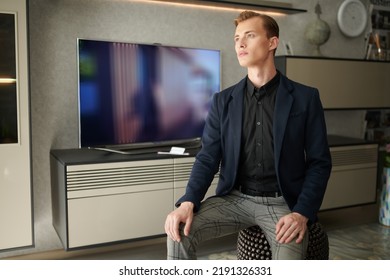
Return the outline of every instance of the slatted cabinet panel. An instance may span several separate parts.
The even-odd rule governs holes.
[[[150,160],[72,165],[65,166],[60,162],[52,158],[52,174],[54,190],[53,195],[53,223],[66,249],[71,249],[139,238],[155,236],[164,234],[164,222],[167,214],[172,210],[173,200],[173,159]]]

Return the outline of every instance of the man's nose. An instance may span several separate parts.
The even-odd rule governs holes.
[[[246,44],[245,40],[243,39],[239,39],[238,44],[240,49],[241,48],[245,48]]]

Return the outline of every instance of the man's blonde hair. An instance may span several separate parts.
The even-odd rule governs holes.
[[[279,27],[275,19],[267,15],[258,13],[251,11],[244,11],[239,14],[239,15],[234,21],[236,28],[239,23],[254,17],[258,17],[262,19],[264,29],[266,30],[267,37],[270,38],[275,36],[279,38]]]

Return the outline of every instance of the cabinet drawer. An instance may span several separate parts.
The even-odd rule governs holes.
[[[126,240],[157,235],[164,234],[164,222],[167,214],[172,210],[173,198],[173,189],[144,192],[77,199],[68,200],[68,226],[69,248],[73,248]]]
[[[330,178],[328,184],[321,210],[331,209],[364,204],[374,203],[376,199],[376,186],[377,170],[376,166],[369,168],[361,168],[345,170],[333,170]]]
[[[321,208],[321,210],[325,210],[344,207],[373,203],[376,201],[377,166],[378,154],[378,144],[368,144],[366,145],[358,145],[334,147],[330,147],[333,165],[331,174]]]

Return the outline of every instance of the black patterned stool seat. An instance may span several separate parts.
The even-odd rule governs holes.
[[[252,227],[242,230],[238,233],[237,250],[237,260],[272,260],[272,254],[270,246],[263,232],[259,226],[252,226]],[[309,228],[309,239],[307,251],[306,260],[325,260],[329,259],[329,248],[328,237],[321,224],[319,223],[313,223]]]

